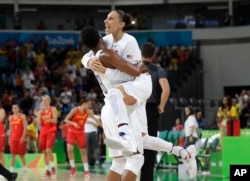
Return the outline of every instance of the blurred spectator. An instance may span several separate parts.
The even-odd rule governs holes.
[[[59,25],[58,23],[56,30],[65,30],[64,25],[60,23]]]
[[[236,110],[234,106],[232,106],[232,101],[230,97],[231,96],[225,95],[223,98],[221,106],[220,105],[217,112],[218,124],[218,125],[220,129],[220,141],[219,146],[222,146],[222,137],[227,136],[227,122],[235,119],[236,117]]]
[[[202,111],[199,109],[198,108],[195,112],[195,115],[199,128],[204,129],[205,127],[205,121],[202,115]]]
[[[38,30],[46,30],[47,29],[45,23],[44,25],[44,21],[42,20],[40,20],[40,21],[36,28]]]
[[[20,12],[15,12],[13,19],[13,28],[16,30],[21,30],[22,28],[22,22]]]
[[[195,27],[198,28],[204,28],[205,27],[205,23],[204,18],[205,20],[204,16],[200,15],[202,14],[197,14],[195,18]]]
[[[176,29],[186,29],[187,27],[186,23],[184,22],[182,21],[184,20],[180,20],[176,23],[175,28]]]
[[[182,131],[184,128],[182,123],[181,122],[180,118],[176,118],[175,123],[175,127],[174,125],[173,130]]]
[[[29,90],[25,90],[24,95],[20,103],[20,107],[24,114],[27,115],[28,115],[28,114],[31,109],[33,104],[33,100],[30,94],[30,91]]]
[[[27,149],[29,153],[34,153],[38,152],[37,142],[38,136],[38,131],[35,121],[35,116],[32,111],[31,108],[28,112],[27,117],[26,115],[28,125],[27,128]]]
[[[33,84],[35,79],[34,76],[33,72],[28,68],[27,68],[25,72],[23,72],[22,76],[23,86],[24,84],[24,89],[30,90],[31,92],[31,88],[32,90],[34,86]]]
[[[250,124],[250,101],[248,101],[244,108],[242,110],[240,117],[240,122],[241,128],[245,128],[249,126],[246,126]]]
[[[231,26],[232,21],[232,17],[229,13],[229,11],[225,11],[223,17],[223,26]]]
[[[241,113],[241,108],[239,102],[238,104],[238,99],[236,98],[232,98],[232,106],[234,106],[236,110],[236,120],[237,118],[238,120]]]

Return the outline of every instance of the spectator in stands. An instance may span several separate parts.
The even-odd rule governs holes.
[[[40,21],[36,28],[38,30],[46,30],[47,29],[45,25],[43,20],[40,20]]]
[[[27,68],[25,72],[23,72],[22,77],[22,78],[24,89],[29,90],[33,89],[34,85],[33,86],[34,80],[35,80],[34,75],[32,71],[32,70],[29,69],[31,68]]]
[[[184,131],[185,139],[183,147],[185,148],[191,145],[195,144],[198,139],[198,135],[199,136],[197,131],[198,125],[197,121],[195,117],[193,108],[190,106],[186,106],[184,112],[185,110],[185,116]]]
[[[220,141],[219,145],[221,148],[222,144],[222,138],[223,136],[227,136],[227,122],[235,119],[237,115],[236,114],[236,110],[234,106],[232,106],[232,101],[230,97],[231,96],[225,95],[223,98],[221,106],[220,105],[217,112],[218,124],[218,125],[220,129]]]
[[[230,15],[228,10],[224,12],[223,19],[223,26],[231,26],[232,24],[232,16]]]
[[[205,121],[203,117],[202,116],[202,111],[199,109],[198,108],[195,112],[195,115],[199,128],[204,129],[205,127]]]
[[[181,122],[180,118],[176,118],[174,128],[173,126],[173,130],[182,131],[184,128],[182,123]]]
[[[236,110],[236,119],[239,119],[239,117],[241,113],[241,108],[238,102],[237,98],[233,97],[235,98],[232,98],[232,106],[234,106]]]
[[[250,124],[250,101],[248,101],[246,105],[242,110],[240,117],[240,122],[241,128],[246,128],[247,126],[248,121]]]
[[[13,28],[16,30],[21,30],[22,28],[22,21],[21,17],[20,12],[15,12],[13,19]]]

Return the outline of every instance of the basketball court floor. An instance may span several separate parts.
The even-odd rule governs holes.
[[[18,172],[18,177],[17,181],[71,181],[105,181],[106,179],[106,175],[109,168],[110,164],[105,164],[101,166],[97,166],[93,167],[90,168],[90,173],[91,177],[87,179],[84,179],[84,178],[81,165],[78,165],[77,168],[78,171],[74,177],[70,177],[69,174],[69,167],[63,164],[62,165],[58,165],[57,176],[56,178],[43,178],[44,170],[44,168],[29,168],[28,172],[27,173],[23,175],[22,170],[23,169],[19,169],[15,170]],[[223,178],[219,176],[207,175],[199,173],[199,175],[194,179],[189,179],[188,175],[183,173],[179,174],[175,172],[177,171],[172,171],[161,169],[162,170],[155,171],[154,181],[229,181],[229,178]],[[139,177],[137,180],[139,181]],[[0,179],[0,181],[4,180]]]

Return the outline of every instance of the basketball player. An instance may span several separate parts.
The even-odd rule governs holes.
[[[85,178],[89,178],[90,177],[88,165],[88,161],[86,151],[86,135],[84,131],[84,127],[88,117],[95,119],[93,111],[89,110],[89,108],[91,105],[91,100],[86,98],[82,98],[80,101],[80,106],[74,107],[67,115],[64,120],[69,126],[67,134],[67,150],[70,164],[71,168],[70,175],[72,177],[75,175],[76,171],[74,159],[73,149],[74,147],[75,141],[77,141],[78,147],[80,150],[81,157],[82,159],[84,172],[84,176]]]
[[[11,163],[10,172],[14,172],[15,163],[16,159],[16,155],[19,155],[23,166],[23,170],[25,174],[27,171],[26,161],[25,157],[26,149],[26,140],[27,126],[27,122],[26,117],[24,114],[20,113],[20,110],[19,105],[15,104],[12,105],[12,110],[13,114],[9,116],[10,133],[9,138],[10,151],[11,155]]]
[[[3,165],[5,165],[4,153],[5,147],[5,138],[6,140],[5,133],[5,118],[6,114],[4,109],[1,106],[0,109],[0,163]]]
[[[126,175],[126,177],[122,177],[122,180],[135,180],[137,175],[141,168],[143,161],[143,156],[140,154],[143,152],[142,145],[142,140],[138,141],[136,138],[140,139],[141,137],[140,130],[133,130],[131,135],[129,136],[133,137],[133,144],[131,150],[132,153],[138,153],[131,156],[126,158],[118,158],[124,155],[117,150],[110,149],[110,156],[113,157],[112,164],[110,171],[111,173],[108,174],[108,180],[116,180],[120,179],[121,175]],[[99,58],[103,57],[103,60],[107,62],[107,64],[112,60],[121,60],[119,61],[115,62],[110,62],[113,63],[118,67],[126,72],[135,76],[140,75],[140,73],[144,71],[144,65],[140,65],[139,68],[134,66],[126,61],[122,60],[114,51],[106,49],[102,40],[98,33],[94,28],[90,27],[86,27],[82,32],[81,36],[83,42],[88,48],[96,48],[99,50],[97,44],[104,49],[96,54],[100,54]],[[109,89],[114,86],[112,81],[111,81],[106,77],[101,74],[96,73],[97,79],[99,79],[99,83],[102,88],[104,95],[108,97],[105,98],[105,106],[103,107],[101,116],[102,118],[104,131],[106,137],[118,137],[118,127],[111,124],[114,117],[113,113],[114,108],[110,109],[112,104],[118,105],[114,103],[115,99],[110,101],[107,89],[111,92]],[[148,76],[149,84],[150,89],[150,84],[151,78],[148,73],[142,76]],[[141,142],[141,149],[136,147],[138,142]],[[133,126],[133,128],[140,128],[139,124],[138,126]],[[143,88],[148,85],[145,83]],[[92,31],[95,31],[94,36]],[[137,121],[132,122],[137,124]],[[138,148],[139,153],[136,152]],[[94,43],[92,47],[91,43]],[[109,66],[113,66],[111,63]]]
[[[45,166],[46,171],[43,177],[47,177],[56,176],[56,170],[54,158],[52,150],[53,149],[56,137],[57,125],[57,111],[55,107],[54,106],[50,106],[50,102],[51,102],[50,98],[48,95],[44,95],[43,97],[42,95],[42,102],[41,109],[36,113],[37,115],[37,124],[41,125],[41,127],[39,137],[39,150],[43,151],[44,156]]]
[[[188,165],[191,177],[195,176],[197,172],[195,158],[196,151],[191,146],[188,151],[183,149],[182,147],[177,147],[172,144],[155,137],[150,137],[147,133],[146,113],[145,110],[145,102],[144,105],[141,105],[142,109],[135,109],[141,111],[138,111],[138,118],[140,119],[140,123],[142,127],[144,149],[150,149],[158,151],[165,151],[169,153],[172,153],[176,155],[181,157],[183,161],[188,160]],[[115,45],[115,48],[119,48],[119,50],[114,50],[119,54],[126,57],[133,57],[135,55],[127,53],[124,54],[122,50],[128,50],[128,52],[132,50],[139,49],[136,40],[133,38],[127,38],[128,41],[120,41],[127,34],[123,32],[122,27],[124,27],[126,23],[122,18],[126,15],[122,11],[116,10],[110,13],[104,22],[106,26],[106,33],[112,33],[112,35],[108,35],[105,37],[110,37],[111,41],[109,40],[106,42],[104,37],[105,44],[109,47],[114,48],[113,45]],[[101,71],[105,72],[105,76],[107,76],[113,79],[121,80],[126,81],[127,76],[122,73],[112,74],[115,70],[106,69],[106,73],[102,68],[99,61],[95,59],[90,60],[91,56],[91,51],[83,57],[83,64],[89,66],[92,70],[97,71]],[[119,140],[117,145],[114,145],[118,148],[121,148],[120,142]],[[130,46],[133,45],[130,41],[135,41],[137,46]],[[130,105],[134,100],[130,96]],[[113,27],[120,29],[116,32]],[[115,37],[120,37],[120,39],[116,39]],[[127,61],[131,61],[128,58]],[[122,99],[125,95],[123,94]],[[118,96],[115,98],[119,99]],[[111,30],[114,31],[115,32],[111,32]],[[116,81],[116,83],[118,82],[120,81]],[[123,93],[126,91],[122,91]],[[123,114],[118,113],[121,115]],[[116,20],[116,25],[115,23]],[[113,41],[112,39],[113,36]]]

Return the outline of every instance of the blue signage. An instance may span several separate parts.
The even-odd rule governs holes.
[[[79,32],[56,32],[46,31],[42,32],[38,31],[17,32],[11,31],[13,32],[7,31],[1,31],[0,34],[0,44],[4,44],[9,40],[7,39],[11,38],[17,43],[24,43],[32,39],[34,36],[39,40],[43,37],[47,38],[49,48],[54,48],[58,46],[62,47],[63,48],[70,44],[74,46],[74,47],[78,47],[79,43]],[[132,31],[127,33],[132,34],[137,40],[139,44],[140,45],[145,42],[150,41],[154,42],[156,46],[168,46],[183,45],[187,46],[192,45],[192,31],[146,31],[138,32],[140,31],[134,32]]]

